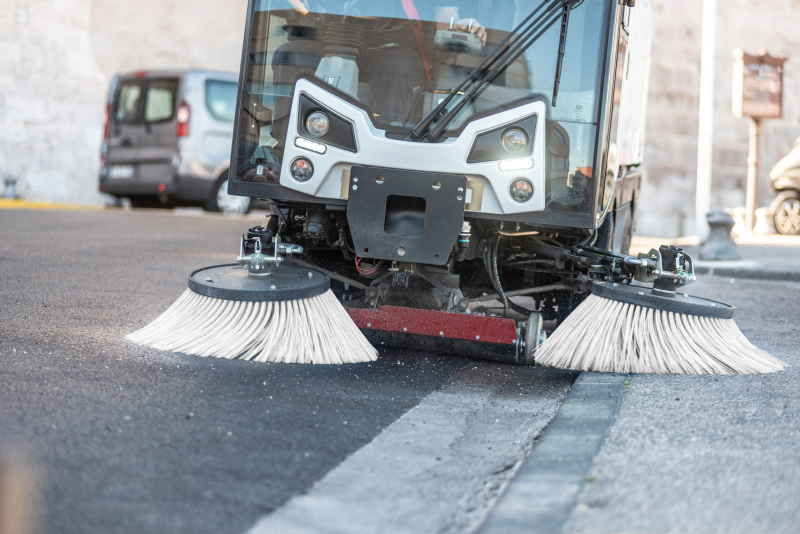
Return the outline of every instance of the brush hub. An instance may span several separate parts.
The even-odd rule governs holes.
[[[194,292],[205,296],[224,300],[253,302],[298,300],[310,298],[324,293],[330,289],[330,277],[322,272],[289,264],[283,264],[273,267],[269,273],[256,276],[249,276],[248,268],[236,263],[203,268],[191,273],[188,282],[189,288]]]
[[[667,312],[713,318],[729,319],[733,317],[735,308],[726,304],[681,293],[674,293],[669,296],[663,296],[656,294],[652,288],[607,282],[594,282],[591,287],[591,293],[599,297],[630,304]]]

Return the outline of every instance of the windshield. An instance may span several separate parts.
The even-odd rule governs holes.
[[[416,124],[449,95],[543,0],[254,0],[245,70],[238,159],[245,168],[261,163],[253,160],[268,150],[281,163],[294,87],[301,76],[327,83],[330,91],[364,108],[374,125],[392,138],[405,139]],[[457,137],[470,121],[534,101],[544,102],[547,110],[548,179],[570,175],[592,177],[598,112],[603,85],[602,74],[611,3],[607,0],[579,0],[572,3],[556,107],[552,106],[561,31],[561,2],[548,2],[544,22],[532,43],[470,101],[447,126],[442,137]],[[575,210],[565,193],[560,192],[557,209]],[[575,203],[586,203],[586,194]]]

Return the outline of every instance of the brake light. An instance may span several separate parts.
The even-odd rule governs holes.
[[[176,116],[177,118],[177,137],[185,137],[189,135],[190,112],[190,108],[185,101],[181,101],[181,103],[178,108]]]

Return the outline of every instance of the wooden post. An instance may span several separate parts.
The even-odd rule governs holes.
[[[758,206],[758,183],[759,153],[760,119],[756,118],[750,117],[749,142],[749,150],[747,162],[748,166],[746,191],[745,212],[745,226],[747,232],[752,233],[755,223],[755,211]]]

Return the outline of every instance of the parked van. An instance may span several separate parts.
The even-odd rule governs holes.
[[[250,209],[250,198],[228,195],[227,186],[236,102],[238,74],[188,69],[184,71],[145,71],[115,76],[109,90],[102,150],[99,190],[110,195],[129,198],[133,207],[172,207],[176,205],[199,205],[210,211],[245,213]]]

